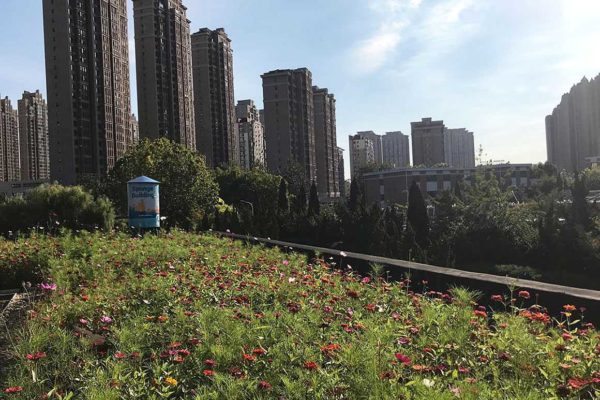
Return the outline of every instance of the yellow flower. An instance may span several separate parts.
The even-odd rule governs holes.
[[[170,386],[176,386],[178,383],[179,382],[175,379],[171,377],[167,377],[165,380],[165,383]]]

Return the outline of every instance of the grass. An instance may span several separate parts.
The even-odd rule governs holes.
[[[54,238],[42,236],[14,243],[0,242],[0,255],[11,251],[16,255],[5,259],[4,269],[31,268],[43,253],[43,265],[35,264],[46,282],[44,298],[35,304],[21,332],[13,332],[14,362],[7,375],[0,379],[0,398],[15,399],[305,399],[505,399],[599,398],[600,394],[600,334],[589,324],[574,324],[580,313],[567,305],[563,320],[553,322],[537,308],[519,309],[521,299],[497,298],[498,311],[490,321],[476,305],[473,293],[457,288],[448,293],[412,293],[409,280],[390,284],[377,277],[365,278],[332,269],[322,260],[307,260],[305,256],[214,237],[176,232],[162,237],[148,236],[143,239],[85,233]]]

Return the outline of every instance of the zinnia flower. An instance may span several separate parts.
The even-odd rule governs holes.
[[[491,298],[492,301],[501,302],[503,301],[503,296],[498,294],[496,295],[492,295]]]
[[[262,380],[264,381],[260,381],[258,385],[260,389],[266,390],[270,390],[272,387],[272,385],[268,383],[269,382]]]
[[[19,386],[15,386],[13,387],[9,387],[4,390],[5,393],[8,394],[12,394],[21,392],[23,389],[23,387]]]
[[[563,306],[563,309],[568,312],[571,312],[576,310],[576,307],[573,305],[567,304]]]
[[[526,291],[523,290],[518,292],[518,297],[525,299],[530,299],[530,293],[527,291]]]
[[[407,356],[400,353],[396,353],[395,356],[396,359],[405,365],[407,365],[407,366],[411,364],[411,361],[410,357]]]
[[[214,371],[209,369],[205,369],[204,371],[203,369],[203,375],[206,376],[214,376],[215,374],[215,372]]]
[[[26,358],[31,361],[34,361],[45,358],[46,357],[46,353],[44,352],[37,352],[35,353],[26,355]]]
[[[178,383],[179,382],[175,379],[171,377],[167,377],[165,380],[165,383],[170,386],[176,386]]]
[[[309,370],[314,370],[318,368],[318,366],[316,362],[312,361],[307,361],[304,363],[304,367]]]
[[[112,318],[111,318],[108,316],[103,316],[99,319],[101,320],[99,321],[105,324],[109,324],[113,322]]]
[[[44,291],[54,291],[57,289],[57,285],[54,283],[41,283],[38,287]]]

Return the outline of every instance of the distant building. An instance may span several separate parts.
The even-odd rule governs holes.
[[[3,182],[0,179],[0,195],[7,196],[12,196],[25,193],[38,187],[44,184],[50,183],[46,180],[19,180],[15,181]]]
[[[275,70],[262,75],[263,85],[264,113],[266,140],[267,166],[270,171],[277,173],[281,173],[285,171],[290,163],[297,163],[304,169],[306,182],[313,182],[316,178],[317,174],[315,150],[314,111],[312,91],[312,73],[306,68],[291,70]]]
[[[444,191],[454,190],[458,182],[469,184],[477,171],[483,169],[492,171],[505,186],[528,187],[532,184],[531,174],[532,164],[499,164],[490,166],[474,168],[452,168],[448,167],[432,168],[403,168],[363,174],[362,178],[367,204],[379,203],[382,207],[394,204],[407,204],[409,187],[415,180],[424,195],[434,197]]]
[[[382,136],[377,134],[372,131],[359,131],[356,135],[360,137],[367,138],[371,140],[373,144],[374,159],[373,162],[375,165],[379,166],[383,164],[383,149]]]
[[[328,89],[313,86],[314,119],[315,133],[315,148],[317,175],[317,188],[320,200],[326,202],[336,199],[340,197],[339,180],[338,156],[336,130],[336,103],[334,95],[328,92]]]
[[[140,140],[139,131],[139,126],[138,121],[135,115],[136,114],[131,114],[130,121],[131,137],[131,141],[132,141],[131,145],[134,146],[138,144]]]
[[[43,10],[50,151],[50,178],[65,184],[74,184],[89,178],[93,179],[106,174],[126,151],[131,133],[129,127],[129,117],[131,113],[130,97],[129,53],[127,25],[127,0],[103,0],[73,1],[43,0]],[[154,72],[140,69],[138,76]],[[137,93],[143,99],[146,93]]]
[[[249,169],[260,166],[265,166],[265,147],[264,130],[260,120],[259,113],[253,100],[243,100],[238,102],[235,110],[237,120],[236,127],[239,139],[239,163],[242,168]]]
[[[38,90],[33,93],[25,91],[23,94],[22,99],[18,101],[19,119],[20,143],[21,173],[20,180],[26,181],[37,180],[50,180],[50,172],[49,144],[48,127],[48,109],[47,104]]]
[[[445,126],[443,121],[434,121],[430,118],[424,118],[419,122],[412,122],[411,126],[413,166],[430,166],[445,163],[444,136]]]
[[[345,186],[346,186],[344,158],[344,149],[340,147],[337,147],[337,156],[338,178],[338,185],[340,193],[340,198],[343,199],[346,197],[346,190]]]
[[[383,156],[382,160],[384,165],[394,168],[398,168],[405,167],[410,165],[410,155],[409,140],[408,136],[399,131],[395,132],[387,132],[385,135],[381,136],[382,150]]]
[[[373,140],[360,134],[350,135],[349,140],[350,161],[351,175],[352,179],[355,179],[359,177],[362,169],[370,165],[375,164],[375,154]]]
[[[222,164],[238,164],[240,155],[239,140],[237,135],[234,96],[233,53],[230,40],[223,28],[212,30],[204,28],[193,34],[191,39],[193,68],[197,150],[206,157],[207,165],[215,167]]]
[[[460,168],[475,168],[475,158],[474,137],[473,133],[464,128],[456,129],[450,129],[446,128],[444,134],[444,141],[445,163],[451,167]]]
[[[11,102],[7,97],[0,100],[0,181],[19,181],[21,176],[20,165],[19,127],[18,112],[12,106]]]
[[[566,170],[572,172],[581,170],[587,167],[589,163],[587,158],[600,156],[600,74],[590,81],[586,78],[571,88],[570,92],[563,95],[560,103],[546,119],[546,136],[548,161],[553,164],[560,170]]]
[[[196,135],[195,131],[190,26],[186,13],[187,9],[180,0],[133,0],[135,36],[137,88],[140,138],[155,139],[165,137],[173,141],[184,145],[191,149],[196,149]]]

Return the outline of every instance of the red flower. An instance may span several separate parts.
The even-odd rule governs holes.
[[[330,353],[334,351],[338,350],[342,347],[338,344],[331,344],[323,346],[320,348],[323,353]]]
[[[407,366],[411,364],[411,360],[410,357],[407,356],[400,353],[396,353],[395,355],[396,359],[405,365],[407,365]]]
[[[258,385],[260,389],[266,390],[270,390],[272,387],[272,385],[268,383],[269,382],[262,380],[264,381],[260,381]]]
[[[474,310],[474,315],[478,317],[485,318],[487,318],[487,313],[484,311],[478,310]]]
[[[256,356],[249,354],[243,354],[243,358],[245,361],[249,361],[251,362],[256,360]]]
[[[503,301],[503,296],[498,294],[499,295],[492,295],[491,298],[492,301],[501,302]]]
[[[122,359],[126,358],[126,354],[122,352],[116,352],[114,355],[115,358],[118,359]]]
[[[37,352],[35,353],[26,355],[26,358],[31,361],[34,361],[45,358],[46,357],[46,353],[44,352]]]
[[[205,365],[210,367],[214,367],[216,364],[215,360],[211,359],[206,359],[204,362]]]
[[[304,363],[304,367],[309,370],[314,370],[318,368],[318,366],[316,362],[312,361],[307,361]]]
[[[8,394],[12,394],[20,392],[23,390],[23,387],[19,386],[15,386],[13,387],[9,387],[4,390],[5,393]]]
[[[568,312],[571,312],[576,310],[576,307],[574,305],[566,304],[567,305],[563,305],[563,309]]]
[[[577,390],[582,388],[586,386],[590,383],[589,381],[581,378],[570,378],[568,381],[568,385],[573,389]]]
[[[564,341],[569,341],[573,339],[573,336],[570,334],[566,332],[562,334],[562,337]]]
[[[518,292],[518,297],[525,299],[530,299],[530,293],[527,291],[526,291],[523,290]]]
[[[252,353],[256,355],[262,355],[266,353],[266,350],[262,348],[257,348],[253,349]]]
[[[203,369],[203,375],[206,376],[214,376],[215,374],[215,372],[214,371],[209,369],[205,369],[204,371]]]

